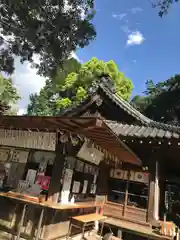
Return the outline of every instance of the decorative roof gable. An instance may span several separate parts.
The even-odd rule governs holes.
[[[96,101],[97,103],[100,98],[101,93],[99,92],[103,92],[104,95],[108,97],[108,99],[120,109],[127,113],[130,116],[134,119],[142,123],[143,124],[148,124],[150,120],[133,107],[128,102],[124,100],[119,96],[117,96],[114,85],[113,81],[107,76],[103,76],[99,79],[94,81],[88,91],[88,95],[87,99],[77,104],[72,105],[71,107],[65,110],[62,114],[62,116],[76,116],[81,112],[83,108],[84,112],[88,107]]]
[[[170,125],[154,121],[151,119],[145,116],[136,109],[128,102],[123,99],[119,96],[117,96],[114,85],[113,81],[107,76],[102,76],[101,78],[93,82],[92,86],[90,87],[88,91],[88,95],[87,99],[83,101],[78,104],[73,105],[72,107],[66,110],[65,111],[62,115],[63,116],[79,116],[79,114],[83,111],[85,112],[88,107],[95,102],[98,106],[98,101],[100,101],[101,100],[100,95],[102,91],[105,96],[107,96],[109,100],[119,108],[119,110],[123,110],[125,113],[137,121],[136,122],[135,125],[133,121],[132,121],[134,125],[147,126],[149,127],[161,129],[165,131],[171,131],[175,132],[180,133],[180,128],[177,126]],[[108,119],[106,120],[110,120],[112,119]]]

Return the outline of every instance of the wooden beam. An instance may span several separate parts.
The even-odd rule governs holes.
[[[77,109],[72,109],[74,110],[69,112],[71,113],[66,113],[63,115],[70,117],[72,117],[76,115],[81,112],[86,111],[88,107],[92,104],[101,97],[97,94],[95,95],[91,97],[90,97],[89,101],[82,106],[75,108]]]

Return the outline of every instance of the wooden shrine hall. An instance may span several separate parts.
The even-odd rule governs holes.
[[[99,213],[98,217],[103,214],[104,224],[104,234],[111,230],[115,235],[124,240],[132,239],[179,239],[180,187],[180,166],[178,158],[180,151],[180,128],[162,123],[156,122],[143,115],[116,94],[112,81],[107,77],[103,77],[93,82],[86,100],[68,109],[60,116],[55,117],[21,116],[0,116],[0,123],[0,230],[15,236],[17,240],[21,238],[38,240],[43,239],[49,240],[65,238],[68,232],[69,220],[76,219],[81,219],[90,214]],[[73,235],[80,232],[73,230]],[[101,220],[98,227],[102,226]]]
[[[104,214],[112,218],[113,225],[125,229],[128,233],[130,228],[129,222],[136,222],[149,224],[155,229],[159,224],[164,227],[163,222],[173,222],[180,228],[180,173],[180,164],[179,160],[180,148],[180,127],[155,121],[143,115],[127,102],[123,100],[120,96],[117,96],[115,88],[111,80],[105,75],[94,81],[89,91],[87,99],[77,105],[72,106],[61,114],[62,116],[75,117],[97,117],[104,120],[108,127],[141,159],[142,163],[141,171],[149,174],[148,177],[137,173],[139,170],[136,165],[124,163],[119,167],[110,171],[109,175],[107,200],[104,209]],[[117,219],[121,219],[127,220],[126,224],[120,222],[117,225]],[[130,172],[129,179],[127,179],[127,170]],[[138,175],[141,179],[141,185],[140,180],[136,180]],[[143,235],[134,231],[138,236]],[[165,235],[169,235],[166,231]]]
[[[0,204],[0,230],[9,234],[7,239],[11,239],[12,235],[16,236],[17,240],[21,238],[28,239],[55,239],[66,236],[68,232],[69,221],[71,217],[86,214],[95,214],[98,208],[102,209],[106,200],[107,186],[104,182],[105,178],[108,182],[109,173],[108,172],[111,167],[115,168],[122,165],[123,160],[132,165],[137,165],[140,170],[141,161],[117,136],[107,125],[102,119],[91,117],[75,117],[71,118],[67,117],[39,117],[17,116],[2,116],[0,119]],[[100,220],[102,216],[94,218]]]

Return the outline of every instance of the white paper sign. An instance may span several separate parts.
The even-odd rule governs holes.
[[[71,182],[72,182],[73,170],[69,169],[66,169],[65,172],[64,177],[62,190],[70,190]]]
[[[29,169],[27,174],[26,177],[26,181],[28,181],[30,185],[34,184],[37,172],[36,170],[30,169]]]
[[[69,202],[69,198],[71,183],[72,182],[73,170],[71,169],[65,169],[65,173],[64,176],[62,189],[61,194],[61,203],[67,204]]]
[[[61,193],[61,203],[65,204],[69,203],[69,197],[70,191],[68,190],[63,190]]]
[[[134,171],[130,171],[129,175],[130,173],[129,179],[130,181],[134,181],[135,173]]]
[[[97,179],[97,174],[94,175],[93,183],[96,183]]]
[[[18,188],[18,192],[25,192],[29,187],[29,182],[24,180],[19,180]]]
[[[8,149],[0,149],[0,161],[4,162],[8,160],[8,158],[10,150]]]
[[[114,172],[114,176],[113,177],[117,179],[123,179],[124,173],[125,172],[121,169],[115,169]]]
[[[12,156],[11,161],[13,162],[26,163],[28,158],[29,152],[29,151],[14,150],[12,153]]]
[[[96,188],[97,188],[96,184],[92,184],[91,187],[90,193],[93,194],[97,193],[96,192]]]
[[[55,150],[56,142],[56,133],[44,132],[33,132],[17,130],[4,129],[0,129],[0,145],[9,146],[19,147],[28,148],[40,149],[49,150]]]
[[[80,159],[83,159],[91,163],[93,163],[97,165],[99,165],[99,164],[104,158],[104,154],[95,148],[93,147],[89,148],[87,143],[85,142],[79,151],[77,155]]]
[[[84,183],[82,192],[84,195],[87,191],[88,181],[86,180],[84,180]]]
[[[72,192],[75,193],[79,193],[80,189],[80,182],[76,181],[74,181],[73,184]]]
[[[39,173],[45,172],[46,170],[47,165],[48,161],[47,160],[43,160],[45,161],[40,162],[38,172],[39,170]]]
[[[149,180],[149,175],[147,173],[141,172],[136,172],[135,175],[135,181],[138,182],[146,183],[147,184]]]

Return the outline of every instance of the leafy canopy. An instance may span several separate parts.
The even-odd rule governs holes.
[[[180,93],[180,75],[178,74],[165,81],[154,84],[152,80],[148,81],[147,80],[146,87],[145,96],[135,96],[132,100],[133,105],[147,116],[157,121],[162,121],[166,123],[176,124],[180,124],[180,97],[179,99]]]
[[[12,112],[12,106],[20,99],[20,95],[18,94],[17,89],[13,86],[12,81],[11,79],[7,79],[0,75],[0,104],[3,106],[8,106],[10,108],[7,113],[7,114],[11,112]]]
[[[27,111],[28,115],[38,115],[36,116],[42,115],[47,116],[51,115],[55,115],[56,111],[56,102],[60,97],[59,89],[59,85],[63,85],[65,80],[69,73],[74,72],[78,72],[81,66],[81,64],[75,59],[72,58],[68,60],[63,64],[63,68],[59,67],[56,72],[56,73],[53,77],[46,80],[46,84],[45,85],[41,90],[39,94],[31,94],[30,97],[30,103],[27,108]]]
[[[94,7],[93,0],[60,0],[62,1],[54,0],[2,0],[0,6],[0,71],[4,71],[10,74],[12,74],[14,70],[14,57],[19,55],[22,63],[27,60],[31,62],[33,61],[33,54],[38,54],[40,57],[40,63],[35,65],[38,69],[40,74],[47,75],[54,72],[57,66],[62,64],[62,62],[70,56],[71,52],[76,50],[77,47],[83,47],[89,44],[89,42],[95,38],[96,33],[91,21],[94,15]]]
[[[132,81],[126,77],[124,75],[118,68],[114,61],[105,62],[96,58],[92,58],[91,60],[81,65],[73,65],[76,70],[68,73],[63,71],[57,72],[57,76],[46,82],[46,85],[41,91],[39,95],[31,95],[30,99],[30,103],[28,107],[28,115],[53,115],[60,114],[60,112],[74,104],[76,104],[82,101],[87,98],[89,88],[94,80],[101,79],[97,78],[103,74],[108,74],[114,83],[116,89],[117,95],[121,97],[126,100],[129,100],[132,92],[133,86]],[[65,63],[70,65],[76,61],[72,59]]]

